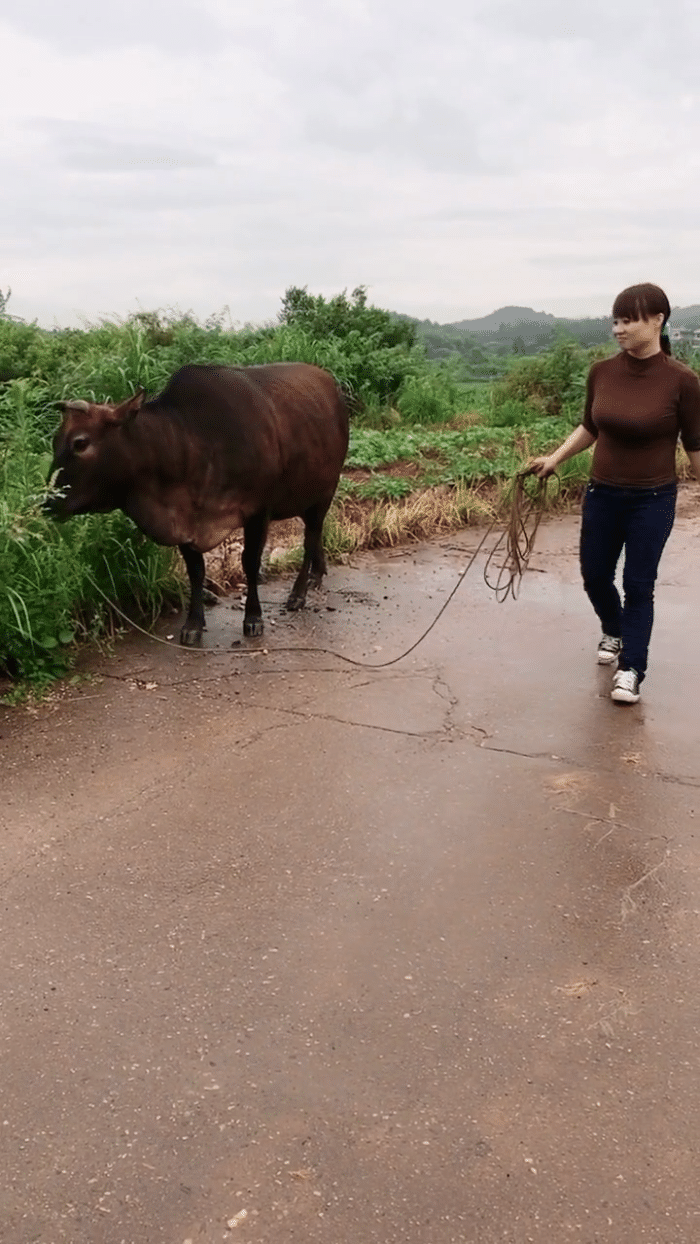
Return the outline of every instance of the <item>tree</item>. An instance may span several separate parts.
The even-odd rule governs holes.
[[[291,286],[286,290],[282,300],[282,307],[278,317],[281,323],[300,326],[316,338],[332,336],[342,339],[354,331],[365,337],[371,337],[377,346],[404,346],[410,348],[415,345],[417,334],[417,325],[414,321],[396,317],[390,312],[368,305],[366,286],[357,286],[349,297],[345,291],[328,300],[322,296],[309,294],[307,288]]]

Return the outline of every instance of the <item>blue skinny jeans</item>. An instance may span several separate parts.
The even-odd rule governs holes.
[[[654,588],[660,558],[674,522],[677,487],[675,483],[655,488],[620,487],[590,482],[583,501],[580,546],[580,562],[585,590],[599,619],[604,633],[623,640],[618,669],[635,669],[641,682],[647,673],[648,651],[654,616]],[[625,553],[623,576],[624,603],[614,583],[616,568],[623,549]]]

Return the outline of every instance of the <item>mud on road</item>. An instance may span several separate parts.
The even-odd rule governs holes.
[[[382,671],[348,666],[327,654],[279,652],[289,646],[325,647],[373,664],[400,654],[430,623],[478,539],[471,531],[428,546],[368,554],[332,571],[314,606],[298,616],[282,612],[287,584],[273,580],[265,589],[266,636],[230,649],[243,621],[235,597],[210,612],[208,642],[226,650],[207,656],[130,637],[94,666],[95,678],[32,709],[0,710],[1,1045],[4,1080],[0,1130],[2,1244],[208,1244],[223,1240],[439,1244],[544,1241],[693,1244],[698,1240],[697,1164],[700,886],[698,742],[698,520],[691,506],[677,524],[662,566],[651,668],[640,705],[622,708],[608,700],[610,671],[595,666],[596,626],[577,579],[575,519],[547,523],[518,601],[497,606],[476,564],[438,626],[407,660]],[[160,637],[179,632],[177,619],[165,619]]]

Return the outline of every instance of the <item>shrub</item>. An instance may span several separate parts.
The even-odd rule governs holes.
[[[600,346],[585,350],[572,340],[560,339],[553,350],[534,356],[515,359],[505,376],[493,385],[491,422],[498,423],[501,408],[508,410],[510,403],[517,402],[530,418],[546,416],[564,417],[571,426],[580,420],[583,410],[587,373],[593,360],[610,354],[611,346]]]

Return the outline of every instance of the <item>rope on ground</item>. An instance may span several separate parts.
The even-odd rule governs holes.
[[[544,508],[548,480],[540,480],[533,497],[525,490],[525,479],[532,473],[527,469],[515,476],[508,521],[488,555],[484,570],[484,579],[488,587],[493,590],[499,603],[503,603],[510,593],[516,600],[522,578],[533,552],[535,539]],[[362,661],[324,647],[316,646],[276,646],[272,649],[265,648],[247,649],[236,652],[229,648],[218,646],[206,649],[179,647],[180,652],[200,657],[225,653],[231,657],[249,657],[257,654],[280,653],[311,653],[329,655],[355,667],[366,669],[381,669],[389,667],[404,659],[420,645],[435,626],[448,607],[478,555],[498,523],[495,517],[489,525],[450,592],[430,624],[413,644],[397,657],[378,663]],[[93,586],[113,611],[133,628],[154,642],[162,644],[172,650],[173,644],[146,630],[131,619],[108,597],[93,579]],[[492,562],[505,541],[504,561],[497,568],[496,578],[492,577]]]

